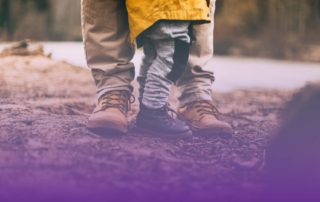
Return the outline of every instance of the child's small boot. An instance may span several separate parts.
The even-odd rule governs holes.
[[[140,104],[140,110],[137,116],[137,126],[139,130],[147,133],[161,137],[178,138],[191,137],[192,132],[188,126],[182,121],[178,119],[173,118],[173,114],[169,113],[176,113],[171,109],[166,105],[161,108],[157,109],[152,109],[148,108],[142,104]]]

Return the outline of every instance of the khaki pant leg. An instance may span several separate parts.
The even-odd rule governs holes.
[[[82,0],[82,30],[88,67],[92,69],[92,73],[97,86],[97,93],[99,97],[109,91],[116,90],[125,90],[132,91],[131,82],[134,78],[134,65],[130,62],[134,54],[134,50],[129,41],[129,34],[128,19],[124,0]]]
[[[196,25],[193,26],[193,33],[195,37],[195,40],[192,44],[190,51],[190,55],[187,69],[184,74],[177,83],[177,85],[182,95],[179,98],[180,106],[183,106],[187,103],[199,100],[205,100],[212,101],[212,84],[214,80],[214,76],[213,72],[212,67],[208,66],[208,62],[212,59],[213,55],[214,18],[215,6],[215,0],[211,0],[210,7],[211,5],[211,12],[212,18],[211,23]]]

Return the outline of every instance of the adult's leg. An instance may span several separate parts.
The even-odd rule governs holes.
[[[128,131],[128,125],[127,114],[130,103],[130,97],[132,90],[131,82],[134,78],[134,65],[130,62],[134,54],[134,50],[129,41],[129,29],[126,9],[125,4],[125,0],[82,0],[82,27],[87,61],[89,68],[91,68],[93,77],[97,87],[97,105],[94,111],[88,120],[87,127],[94,132],[106,134],[125,133]]]
[[[195,40],[191,46],[189,59],[187,68],[184,74],[177,83],[177,85],[182,95],[179,97],[180,105],[181,107],[188,103],[199,100],[203,100],[212,101],[212,97],[211,93],[212,89],[212,84],[214,80],[214,76],[212,68],[208,64],[209,60],[211,60],[213,55],[213,44],[214,26],[214,22],[215,0],[211,0],[210,4],[211,10],[211,22],[206,24],[194,25],[193,28],[193,33]]]
[[[193,33],[195,37],[195,40],[192,44],[187,69],[182,77],[177,84],[180,90],[181,94],[179,98],[180,104],[179,110],[178,110],[180,119],[184,120],[191,128],[195,134],[205,136],[220,135],[224,137],[230,137],[233,132],[232,127],[227,123],[218,119],[218,114],[212,99],[212,84],[214,80],[214,75],[212,70],[208,63],[212,58],[213,54],[213,42],[214,22],[215,0],[211,0],[210,4],[212,20],[209,24],[194,25],[193,29]]]
[[[97,93],[98,99],[107,92],[118,90],[133,91],[130,83],[134,78],[134,65],[130,62],[134,54],[134,50],[129,41],[129,33],[127,13],[124,0],[82,0],[82,29],[86,55],[88,66],[91,68],[93,76],[97,86]]]

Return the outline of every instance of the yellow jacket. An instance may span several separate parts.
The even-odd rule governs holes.
[[[151,26],[159,20],[177,20],[200,21],[210,21],[210,11],[208,5],[207,0],[126,0],[126,5],[128,13],[130,32],[130,37],[132,42],[145,30]]]

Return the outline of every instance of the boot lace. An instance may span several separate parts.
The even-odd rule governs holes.
[[[178,114],[177,113],[174,109],[171,108],[169,104],[168,104],[164,107],[165,113],[165,119],[163,119],[167,122],[166,123],[170,125],[173,124],[174,121]]]
[[[174,117],[178,115],[176,111],[175,110],[171,108],[169,104],[167,104],[166,107],[168,117],[172,120],[173,118],[174,120]]]
[[[199,114],[200,118],[204,117],[206,115],[212,115],[218,118],[220,113],[216,107],[215,107],[211,101],[197,101],[192,103],[191,103],[187,105],[187,109],[194,108],[195,108],[197,113]]]
[[[107,93],[99,100],[101,104],[101,106],[100,110],[105,110],[109,108],[116,108],[120,110],[123,114],[127,114],[128,111],[131,110],[131,104],[135,102],[135,97],[131,94],[126,91],[112,91]]]

